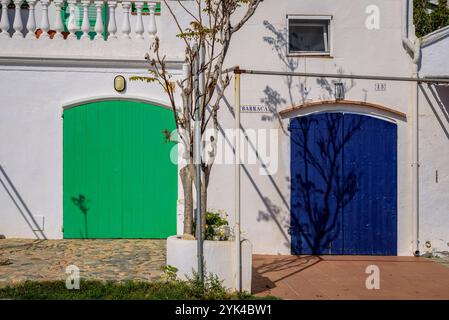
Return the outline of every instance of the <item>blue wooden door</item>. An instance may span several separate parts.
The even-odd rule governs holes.
[[[372,255],[397,255],[397,129],[395,124],[372,117],[345,113],[321,113],[293,119],[290,126],[291,135],[291,249],[293,254],[349,254]]]

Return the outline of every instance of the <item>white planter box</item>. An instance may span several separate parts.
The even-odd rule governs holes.
[[[203,249],[205,266],[205,273],[211,273],[218,276],[222,280],[225,287],[233,291],[236,290],[236,265],[235,261],[236,257],[235,242],[231,241],[204,241],[204,245]],[[172,236],[167,239],[167,265],[173,266],[178,269],[177,277],[185,281],[188,277],[192,277],[192,270],[197,271],[197,240],[184,240],[177,236]],[[251,292],[252,262],[252,245],[247,239],[242,242],[242,291]]]

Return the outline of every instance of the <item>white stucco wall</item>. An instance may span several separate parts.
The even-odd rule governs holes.
[[[449,74],[449,65],[447,60],[447,54],[449,51],[449,26],[438,32],[432,34],[423,39],[429,39],[424,42],[422,49],[422,55],[420,69],[420,75],[423,76],[439,75],[442,76]]]
[[[266,1],[252,19],[236,37],[234,45],[231,47],[228,65],[240,65],[242,69],[283,70],[303,72],[332,73],[359,74],[410,76],[409,59],[402,46],[401,37],[400,1],[311,1],[284,1]],[[242,171],[242,229],[252,242],[254,251],[259,253],[286,254],[290,253],[290,236],[289,232],[290,218],[290,193],[289,189],[290,163],[290,145],[289,138],[283,134],[279,134],[279,170],[272,176],[259,175],[260,161],[255,165],[247,165]],[[318,15],[332,15],[332,51],[331,58],[320,58],[314,57],[292,58],[293,63],[298,63],[297,68],[289,70],[264,38],[276,35],[267,28],[266,20],[278,32],[285,32],[287,14]],[[259,104],[268,96],[263,92],[269,87],[272,92],[277,92],[284,101],[275,107],[279,110],[303,102],[298,86],[304,83],[310,91],[306,101],[315,101],[329,98],[329,95],[315,79],[294,79],[294,86],[291,100],[285,77],[278,77],[242,75],[242,104]],[[403,255],[410,255],[412,251],[411,242],[412,223],[409,207],[410,198],[409,185],[409,126],[407,121],[398,121],[398,254]],[[374,91],[374,81],[355,80],[353,84],[349,80],[343,81],[349,89],[345,99],[365,101],[376,103],[407,113],[410,106],[410,84],[388,82],[386,92]],[[210,205],[215,209],[223,209],[229,213],[234,212],[233,191],[228,184],[234,180],[228,176],[233,173],[231,166],[216,166],[212,174],[210,190]],[[280,129],[278,120],[266,121],[263,114],[242,114],[242,127],[247,128],[263,128]],[[373,4],[379,5],[381,15],[381,30],[368,30],[365,25],[365,8]],[[221,115],[222,124],[226,128],[234,128],[233,118],[225,104],[224,111]],[[227,96],[229,105],[234,106],[232,87]]]
[[[435,253],[449,251],[449,86],[437,85],[423,85],[420,88],[419,104],[420,150],[420,230],[420,247],[422,252],[430,252]],[[420,76],[449,76],[449,64],[448,60],[449,44],[449,36],[447,35],[423,47]],[[431,36],[436,37],[443,32],[448,33],[443,30]]]
[[[62,133],[61,106],[70,101],[102,95],[143,96],[149,99],[166,100],[163,92],[156,86],[136,82],[128,83],[127,92],[121,95],[113,91],[112,80],[117,73],[127,76],[143,73],[144,69],[93,68],[90,62],[90,68],[74,67],[0,66],[0,163],[32,214],[45,216],[45,235],[50,238],[61,238],[62,214]],[[401,1],[389,0],[339,0],[305,0],[297,1],[264,1],[256,14],[235,37],[227,62],[228,66],[239,65],[245,69],[289,70],[264,37],[273,37],[275,32],[285,32],[287,14],[332,15],[332,57],[311,57],[291,58],[291,62],[298,65],[290,71],[399,76],[411,76],[410,60],[401,43]],[[261,162],[245,165],[242,171],[242,229],[244,236],[250,239],[255,253],[289,254],[290,195],[289,186],[290,164],[290,144],[287,135],[278,133],[278,170],[272,175],[260,174]],[[304,101],[313,101],[333,98],[316,79],[294,79],[291,97],[285,78],[242,75],[242,104],[264,104],[267,100],[267,92],[277,93],[280,100],[272,106],[278,110],[304,102],[298,86],[305,85],[309,93]],[[441,230],[449,225],[444,215],[448,205],[443,196],[426,197],[426,193],[447,188],[447,168],[443,165],[447,154],[441,149],[447,141],[443,130],[435,129],[435,118],[423,116],[421,146],[425,146],[425,135],[430,139],[437,133],[440,143],[424,152],[429,159],[439,156],[438,165],[433,165],[426,169],[426,158],[422,158],[421,189],[429,188],[420,199],[421,210],[428,212],[439,212]],[[395,120],[398,126],[398,255],[412,254],[412,221],[410,205],[410,120]],[[409,114],[411,105],[410,84],[401,82],[386,82],[386,91],[374,91],[375,81],[356,80],[352,81],[343,81],[347,87],[346,99],[376,103]],[[209,193],[209,209],[227,211],[232,225],[234,212],[233,165],[217,165],[213,168]],[[0,202],[1,214],[0,233],[10,237],[34,237],[8,193],[0,185]],[[132,59],[138,59],[146,49],[146,41],[137,45],[115,44],[117,51],[105,43],[100,49],[94,44],[76,49],[65,48],[61,54],[67,56],[73,50],[83,57],[120,58],[129,54]],[[172,42],[175,32],[170,22],[161,16],[159,31],[163,42],[168,44],[169,59],[179,59],[183,52],[178,39]],[[280,129],[280,122],[266,114],[242,114],[242,126],[247,129]],[[234,119],[230,111],[234,106],[232,84],[227,92],[220,116],[221,125],[224,130],[234,127]],[[368,30],[365,25],[367,7],[374,4],[380,7],[380,30]],[[426,228],[435,232],[435,239],[443,239],[444,231],[434,231],[433,215],[429,215],[427,220],[421,217],[421,231],[425,239]],[[58,54],[59,43],[42,50],[48,54]],[[438,167],[441,181],[435,186],[431,181]],[[10,41],[6,53],[20,55]],[[40,48],[25,47],[24,55],[31,55]],[[366,112],[362,107],[355,111]],[[420,112],[429,112],[423,107]]]
[[[62,238],[62,106],[73,101],[101,96],[130,97],[140,97],[149,101],[167,100],[157,85],[138,82],[129,82],[126,92],[121,94],[114,92],[113,79],[119,73],[127,78],[132,75],[143,75],[142,70],[60,68],[14,67],[1,66],[0,71],[0,146],[0,163],[7,177],[0,171],[0,178],[8,190],[0,185],[0,233],[8,237],[36,237],[26,221],[30,221],[30,215],[45,217],[44,235],[48,238]],[[12,190],[13,186],[17,190],[17,194]],[[23,208],[25,203],[28,209]]]

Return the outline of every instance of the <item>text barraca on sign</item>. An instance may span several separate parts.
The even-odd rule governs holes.
[[[268,106],[264,105],[241,105],[241,112],[244,113],[270,113],[270,109]]]

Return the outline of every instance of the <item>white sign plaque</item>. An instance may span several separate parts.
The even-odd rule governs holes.
[[[260,105],[252,104],[250,105],[241,105],[241,112],[244,113],[270,113],[270,109],[269,107],[265,105]]]

